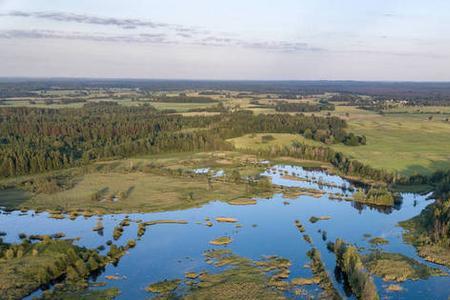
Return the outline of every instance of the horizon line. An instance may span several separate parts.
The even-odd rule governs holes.
[[[217,79],[195,78],[163,78],[129,77],[95,77],[86,76],[88,77],[76,76],[0,76],[0,81],[7,80],[13,81],[14,80],[35,80],[42,81],[46,80],[50,81],[57,80],[94,80],[115,81],[119,80],[130,81],[189,81],[193,82],[197,81],[210,82],[358,82],[381,83],[450,83],[450,80],[387,80],[377,79],[373,80],[359,79]]]

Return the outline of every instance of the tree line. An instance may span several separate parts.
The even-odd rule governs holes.
[[[323,101],[318,103],[298,102],[280,102],[275,105],[275,110],[279,112],[314,112],[327,111],[331,111],[335,110],[335,108],[334,104],[329,103],[325,101]]]

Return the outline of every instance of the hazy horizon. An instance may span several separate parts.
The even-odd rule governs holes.
[[[450,80],[376,80],[378,79],[370,80],[346,79],[235,79],[229,78],[219,79],[197,78],[155,78],[147,77],[149,78],[141,77],[92,77],[70,76],[65,77],[63,76],[4,76],[0,75],[0,82],[11,81],[11,82],[26,81],[70,81],[112,81],[110,82],[119,81],[163,81],[198,82],[274,82],[301,82],[305,83],[312,82],[330,82],[337,83],[341,82],[370,83],[419,83],[430,84],[434,83],[445,84],[450,84]]]
[[[369,3],[352,0],[344,1],[301,1],[287,0],[278,2],[249,0],[243,3],[239,1],[215,2],[205,0],[185,1],[176,0],[160,1],[70,1],[58,2],[47,0],[25,1],[0,0],[0,58],[2,62],[0,77],[115,79],[193,80],[261,80],[265,81],[306,80],[401,81],[446,82],[450,80],[450,22],[446,22],[450,14],[450,3],[445,1],[409,1],[407,5],[400,1],[380,1]]]

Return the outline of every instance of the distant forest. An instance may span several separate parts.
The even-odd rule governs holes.
[[[36,96],[35,91],[43,91],[63,89],[126,88],[138,89],[142,91],[164,91],[189,90],[199,90],[204,95],[216,95],[218,90],[237,90],[249,93],[271,93],[284,94],[286,99],[293,95],[307,95],[322,94],[326,92],[375,96],[387,99],[394,99],[416,100],[423,99],[438,102],[450,102],[450,82],[374,82],[352,81],[217,81],[173,80],[135,80],[79,79],[12,79],[2,78],[0,82],[0,98]]]

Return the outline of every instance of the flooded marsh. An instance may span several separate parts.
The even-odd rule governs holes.
[[[418,256],[414,247],[403,240],[403,230],[397,223],[416,217],[427,206],[433,202],[425,195],[401,193],[401,201],[393,206],[373,206],[351,200],[356,190],[354,183],[319,170],[307,170],[297,166],[277,165],[261,173],[279,187],[271,197],[247,199],[230,203],[218,201],[209,202],[200,207],[162,212],[76,216],[63,215],[55,219],[49,212],[22,211],[2,212],[0,216],[0,226],[3,242],[18,243],[24,237],[64,233],[60,240],[73,239],[76,246],[97,249],[99,255],[107,255],[112,244],[123,252],[115,263],[110,263],[89,279],[89,291],[97,292],[114,288],[120,291],[115,299],[145,299],[149,297],[177,295],[190,299],[206,299],[214,293],[220,293],[224,299],[235,296],[232,291],[240,284],[232,279],[238,277],[242,288],[248,288],[248,299],[274,299],[279,298],[300,299],[322,295],[356,298],[345,279],[337,271],[336,254],[330,250],[329,243],[341,239],[354,246],[370,274],[380,298],[395,299],[448,299],[450,280],[448,268],[429,262]],[[409,273],[405,276],[390,276],[388,266],[393,260]],[[29,298],[42,296],[42,290],[37,289]],[[291,188],[298,188],[297,192],[286,196]]]

